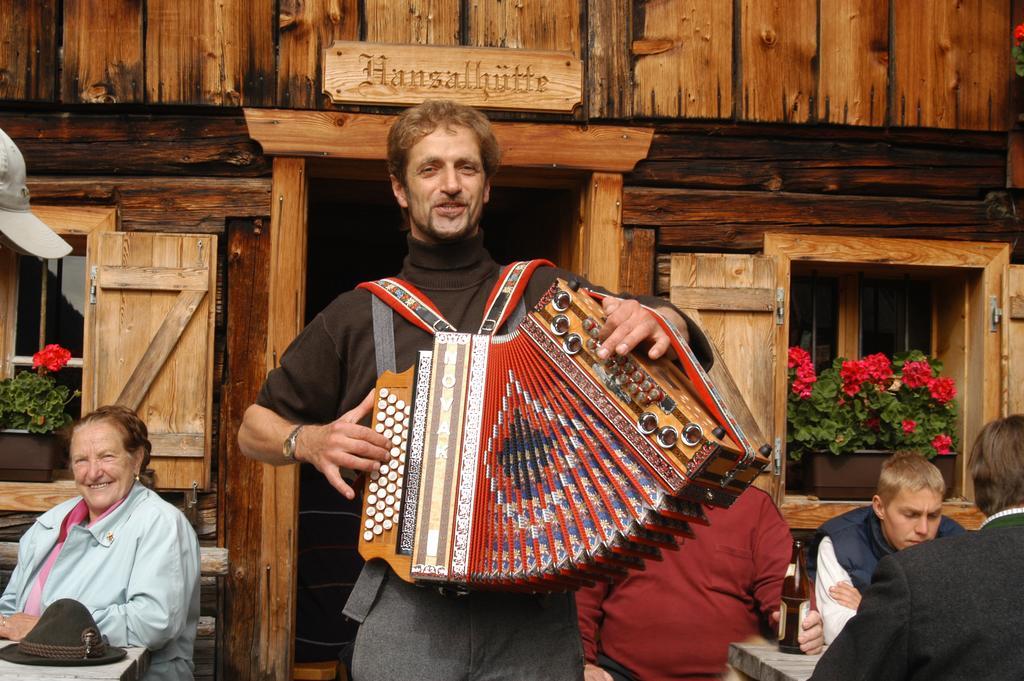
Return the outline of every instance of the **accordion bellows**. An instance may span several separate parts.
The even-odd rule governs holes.
[[[403,580],[453,585],[459,588],[544,591],[572,589],[600,579],[616,579],[691,536],[688,522],[707,523],[702,504],[729,505],[769,462],[749,446],[685,344],[674,344],[684,369],[666,359],[652,361],[638,354],[601,361],[596,354],[603,313],[599,303],[560,279],[512,333],[502,337],[438,332],[432,352],[421,352],[417,366],[401,374],[384,373],[378,380],[374,428],[392,441],[391,461],[366,479],[359,550],[364,559],[383,558]]]

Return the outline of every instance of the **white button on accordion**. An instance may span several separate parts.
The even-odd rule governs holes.
[[[365,559],[383,558],[403,580],[469,589],[544,591],[573,589],[600,579],[617,579],[690,536],[688,522],[707,523],[702,504],[728,506],[768,464],[765,448],[753,450],[685,343],[674,342],[680,365],[666,359],[651,361],[642,352],[601,361],[597,356],[598,334],[604,318],[600,304],[560,279],[512,333],[502,336],[437,333],[432,352],[421,352],[416,366],[401,374],[386,372],[378,379],[373,427],[392,441],[391,460],[366,478],[359,549]]]

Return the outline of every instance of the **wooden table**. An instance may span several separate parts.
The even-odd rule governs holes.
[[[40,666],[17,664],[0,659],[0,681],[25,681],[30,678],[34,681],[71,680],[128,681],[139,681],[149,668],[149,651],[144,648],[127,648],[128,655],[116,663],[88,666]]]
[[[728,661],[730,666],[750,679],[758,681],[805,681],[809,679],[821,655],[803,655],[783,653],[779,651],[776,645],[763,643],[732,643],[729,648]]]

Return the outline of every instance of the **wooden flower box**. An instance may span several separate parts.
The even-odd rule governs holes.
[[[882,463],[892,454],[887,451],[862,451],[849,454],[835,455],[829,452],[818,452],[808,453],[801,457],[800,466],[804,492],[824,500],[870,500],[875,493]],[[930,460],[940,471],[946,484],[944,498],[948,498],[952,492],[955,481],[956,455],[939,455]]]
[[[52,434],[37,434],[22,430],[0,430],[0,480],[26,482],[51,482],[54,470],[62,468],[64,464],[64,448],[60,438]]]

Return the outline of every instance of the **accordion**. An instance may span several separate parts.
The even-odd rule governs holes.
[[[728,506],[768,464],[764,449],[753,450],[685,343],[673,340],[680,366],[665,358],[655,361],[636,353],[599,360],[597,338],[604,319],[602,308],[590,295],[559,279],[511,334],[500,336],[437,332],[432,352],[420,352],[417,365],[400,374],[385,372],[377,380],[373,427],[392,442],[390,461],[365,478],[359,549],[365,559],[383,558],[401,579],[461,588],[548,591],[572,589],[602,579],[617,579],[692,535],[688,523],[707,523],[702,504]]]

